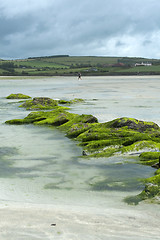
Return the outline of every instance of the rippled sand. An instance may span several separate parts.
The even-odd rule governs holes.
[[[105,239],[120,240],[128,239],[135,240],[135,239],[152,240],[159,239],[159,221],[160,217],[159,213],[148,210],[148,212],[143,212],[141,208],[136,209],[134,208],[127,209],[113,208],[108,208],[102,211],[97,207],[92,207],[84,208],[80,206],[67,207],[67,206],[34,205],[30,204],[20,206],[10,205],[7,207],[1,207],[0,212],[1,216],[0,221],[0,239],[4,240],[9,240],[13,239],[20,240],[28,240],[43,239],[48,240],[57,239],[68,240],[66,239],[75,240],[85,239],[94,240],[107,240]]]

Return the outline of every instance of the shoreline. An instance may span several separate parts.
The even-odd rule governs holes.
[[[137,78],[146,78],[150,77],[155,78],[160,77],[160,73],[159,75],[155,74],[156,75],[84,75],[82,76],[82,80],[78,80],[77,76],[75,75],[50,75],[52,76],[46,75],[39,75],[41,76],[35,75],[21,76],[19,75],[15,76],[17,75],[8,76],[4,75],[0,75],[0,80],[4,80],[2,78],[8,79],[12,79],[12,77],[14,81],[16,77],[17,81],[19,79],[23,79],[21,80],[28,79],[32,79],[36,78],[40,79],[45,78],[60,78],[65,77],[63,78],[67,78],[71,79],[69,78],[77,79],[78,82],[83,82],[83,79],[90,78],[113,78],[117,79],[117,77],[119,78],[123,77],[124,78],[134,78],[135,80],[135,76]]]

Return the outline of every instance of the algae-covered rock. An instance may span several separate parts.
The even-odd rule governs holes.
[[[50,98],[46,97],[37,97],[33,98],[33,100],[29,100],[27,101],[18,107],[23,107],[27,109],[28,110],[46,110],[53,109],[59,105],[57,104],[66,105],[64,104],[69,105],[70,105],[74,103],[82,102],[85,100],[81,99],[76,99],[78,98],[69,101],[65,100],[54,100]],[[68,109],[67,107],[64,109]]]
[[[61,104],[72,105],[70,104],[80,103],[84,102],[84,99],[78,98],[76,98],[72,100],[58,100],[58,103]]]
[[[124,201],[128,203],[128,204],[132,204],[136,205],[140,202],[146,200],[144,201],[155,203],[160,203],[160,174],[158,174],[154,176],[144,180],[145,186],[143,191],[139,194],[135,196],[126,197]]]
[[[147,151],[159,151],[160,147],[159,140],[159,135],[156,133],[159,133],[159,127],[155,126],[155,128],[150,128],[153,124],[147,123],[148,128],[144,131],[139,131],[139,126],[136,130],[122,124],[123,128],[116,124],[120,120],[116,119],[109,122],[104,123],[100,123],[93,125],[86,131],[79,135],[77,138],[80,142],[80,145],[84,147],[84,149],[90,151],[92,154],[92,156],[101,157],[109,156],[112,154],[117,153],[121,154],[133,152]],[[127,122],[126,117],[125,120]],[[95,150],[95,154],[93,153]],[[148,130],[149,127],[149,132]]]
[[[152,122],[147,122],[139,120],[132,118],[122,117],[124,118],[119,118],[114,120],[107,123],[108,127],[118,128],[127,127],[129,129],[138,130],[136,131],[143,132],[150,129],[157,129],[155,130],[159,129],[159,126],[156,124]]]
[[[7,121],[5,122],[8,124],[30,124],[32,123],[38,125],[49,125],[58,126],[65,123],[74,116],[74,114],[66,112],[63,108],[59,107],[58,106],[55,110],[46,112],[44,111],[31,112],[28,116],[23,119],[15,119]]]
[[[9,120],[5,122],[6,124],[15,125],[20,125],[25,124],[24,121],[24,119],[12,119],[14,120]],[[30,121],[29,123],[31,123]],[[27,124],[27,123],[26,122],[26,124]]]
[[[152,160],[159,159],[160,155],[160,152],[144,152],[142,153],[141,153],[139,157],[140,157],[140,159],[145,161],[146,160]]]
[[[74,138],[78,137],[78,136],[84,132],[85,132],[90,128],[91,124],[85,123],[80,123],[82,122],[72,125],[67,132],[67,137]]]
[[[151,177],[141,180],[145,184],[144,189],[141,193],[135,196],[128,197],[124,200],[129,204],[135,204],[135,205],[144,200],[148,202],[157,203],[159,204],[160,202],[160,168],[155,172],[155,176]],[[142,153],[140,156],[141,160],[145,161],[147,165],[152,165],[154,161],[158,162],[158,163],[153,165],[157,165],[158,164],[159,166],[160,167],[160,153],[158,152],[145,152],[147,153]]]
[[[92,156],[97,157],[108,157],[117,154],[127,154],[135,152],[145,152],[140,155],[140,161],[151,166],[160,156],[160,130],[157,124],[150,122],[146,122],[134,119],[126,118],[121,118],[105,123],[98,123],[97,118],[91,115],[84,114],[80,115],[68,112],[65,108],[57,105],[57,101],[47,98],[35,98],[32,100],[28,100],[22,106],[28,109],[54,109],[51,111],[43,111],[31,112],[28,116],[23,119],[15,119],[5,122],[8,124],[25,124],[48,125],[57,127],[65,132],[67,136],[79,141],[79,143],[83,148],[83,152],[88,153],[83,155],[88,158]],[[150,199],[158,199],[160,196],[160,171],[157,171],[155,176],[145,180],[145,188],[139,195],[131,197],[125,199],[126,202],[133,204],[138,204],[140,201]],[[109,184],[104,180],[94,184],[94,188],[114,189],[120,185],[122,189],[128,187],[122,183]]]
[[[57,101],[50,98],[44,97],[35,97],[37,98],[33,98],[33,100],[28,100],[24,103],[19,107],[23,107],[27,109],[28,110],[46,110],[55,108],[57,105],[58,107],[58,105]]]
[[[31,101],[26,101],[25,105],[29,103],[31,107],[36,108],[39,104],[45,108],[53,104],[55,106],[53,110],[48,112],[40,111],[31,113],[26,117],[22,120],[13,120],[5,122],[11,124],[24,124],[33,123],[39,125],[49,125],[58,126],[61,130],[65,131],[68,137],[72,137],[79,141],[79,143],[88,153],[90,152],[91,156],[100,157],[106,157],[110,156],[114,154],[123,154],[133,152],[148,151],[160,151],[159,134],[159,126],[153,123],[147,122],[147,124],[142,121],[132,119],[132,120],[126,118],[116,119],[112,121],[104,123],[98,123],[97,118],[91,115],[84,114],[80,115],[67,112],[63,107],[57,106],[57,101],[55,104],[54,100],[47,98],[35,98]],[[134,123],[137,125],[133,127]]]
[[[159,164],[160,152],[154,152],[156,151],[152,152],[153,151],[149,152],[145,152],[141,153],[139,157],[140,159],[140,163],[146,165],[147,165],[158,168],[158,165],[156,164]]]
[[[33,112],[31,113],[26,117],[23,119],[15,119],[6,121],[5,123],[8,124],[12,125],[13,124],[17,125],[24,124],[29,124],[39,122],[47,118],[46,114],[48,113],[43,112],[45,113],[41,112]]]
[[[30,96],[19,93],[15,94],[11,94],[5,98],[9,99],[27,99],[32,98]]]
[[[78,124],[80,128],[80,126],[84,126],[86,128],[89,124],[93,124],[98,122],[97,118],[91,115],[84,114],[80,115],[77,114],[73,115],[72,119],[62,126],[61,129],[65,130],[67,133],[69,137],[69,132],[72,133],[73,133],[73,131],[77,128]]]

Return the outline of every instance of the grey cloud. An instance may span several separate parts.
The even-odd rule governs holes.
[[[125,44],[125,43],[119,40],[118,40],[115,45],[117,47],[126,45]]]
[[[4,19],[0,17],[0,30],[1,36],[4,36],[9,35],[14,33],[16,34],[18,32],[23,32],[30,28],[32,20],[31,19],[29,16],[26,16],[21,18],[9,20],[10,19]]]
[[[144,40],[143,43],[144,46],[146,46],[152,43],[152,41],[150,40]]]
[[[111,1],[107,0],[80,0],[61,0],[57,1],[53,0],[23,0],[23,5],[21,0],[5,0],[0,5],[0,30],[1,34],[0,41],[0,57],[10,56],[21,57],[58,54],[82,55],[82,53],[86,55],[92,55],[99,54],[103,55],[112,54],[109,48],[109,44],[113,42],[112,47],[112,51],[121,55],[121,53],[131,55],[136,54],[136,46],[138,51],[142,48],[141,54],[144,54],[143,46],[147,44],[152,46],[153,40],[152,35],[159,31],[160,27],[159,15],[160,3],[156,0],[115,0]],[[135,43],[132,50],[130,47],[132,41]]]

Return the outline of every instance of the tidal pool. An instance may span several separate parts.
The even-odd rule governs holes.
[[[137,206],[129,206],[122,200],[128,196],[138,194],[143,188],[143,184],[138,179],[152,176],[155,170],[150,167],[136,164],[136,156],[115,156],[110,158],[86,159],[82,157],[82,148],[73,140],[66,138],[64,133],[54,128],[30,125],[6,125],[4,121],[16,118],[23,118],[30,113],[24,109],[18,108],[19,104],[17,100],[9,100],[5,97],[12,93],[21,93],[36,97],[42,96],[57,99],[85,98],[85,103],[72,105],[70,111],[79,114],[85,113],[95,115],[101,123],[120,117],[131,117],[160,124],[160,112],[159,108],[160,98],[160,77],[84,77],[79,82],[76,77],[22,78],[6,78],[0,77],[0,83],[0,165],[0,201],[1,205],[0,212],[2,217],[0,221],[0,239],[22,239],[26,240],[31,239],[60,239],[71,240],[92,239],[96,240],[101,239],[160,239],[159,223],[160,217],[159,205],[150,205],[142,202]],[[56,221],[56,227],[51,227],[52,221]]]

